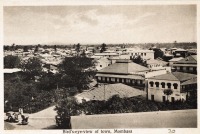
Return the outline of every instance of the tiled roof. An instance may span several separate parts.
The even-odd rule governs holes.
[[[176,64],[197,64],[197,55],[193,55],[189,56],[177,62]]]
[[[160,75],[148,78],[151,79],[164,80],[178,81],[178,80],[172,73],[168,73],[166,74]]]
[[[197,84],[197,77],[194,78],[189,80],[188,80],[180,84],[183,85],[196,84]]]
[[[197,77],[197,75],[188,73],[178,72],[173,72],[173,74],[179,81],[183,81],[191,79]]]
[[[178,72],[171,72],[173,73],[169,73],[165,74],[152,77],[148,78],[151,79],[164,80],[179,81],[181,82],[192,79],[193,78],[197,77],[197,75],[188,73]]]
[[[104,69],[97,71],[100,73],[107,73],[122,74],[129,74],[133,72],[141,72],[148,71],[149,69],[145,67],[135,63],[131,62],[125,62],[125,60],[123,61],[119,61],[107,67],[103,68]]]
[[[107,100],[113,96],[114,95],[118,95],[122,98],[127,97],[131,97],[135,96],[144,95],[146,94],[146,92],[133,87],[129,86],[119,83],[115,84],[110,84],[103,86],[105,85],[100,86],[88,91],[86,91],[76,95],[75,97],[79,100],[85,99],[88,100],[105,100],[103,99]],[[105,99],[104,97],[105,95]]]

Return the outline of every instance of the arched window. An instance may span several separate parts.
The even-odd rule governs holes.
[[[173,85],[175,90],[176,88],[177,90],[178,85],[179,84],[175,83]]]
[[[149,82],[150,86],[153,87],[154,82],[150,81],[152,82]]]
[[[170,90],[171,86],[171,83],[167,83],[167,86]]]
[[[163,82],[161,84],[163,89],[164,87],[165,89],[165,82]]]
[[[159,82],[155,82],[156,87],[159,88]]]

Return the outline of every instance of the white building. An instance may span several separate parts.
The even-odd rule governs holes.
[[[96,63],[96,69],[99,70],[100,70],[110,65],[111,64],[111,60],[109,60],[106,58],[99,58],[101,59],[97,59],[95,65]]]
[[[193,74],[178,72],[171,72],[173,73],[169,73],[152,77],[148,78],[148,90],[147,88],[148,99],[151,100],[155,101],[164,102],[168,99],[171,102],[173,102],[177,100],[186,100],[189,95],[190,97],[190,93],[188,92],[191,92],[197,89],[197,76]],[[170,89],[174,92],[172,94],[168,96],[164,94],[164,90],[167,90],[165,89]],[[188,91],[186,90],[189,89]]]
[[[141,56],[141,58],[143,58],[145,60],[150,59],[154,59],[154,51],[152,50],[144,50],[132,48],[126,48],[126,52],[129,54],[130,58],[131,59],[137,56]]]

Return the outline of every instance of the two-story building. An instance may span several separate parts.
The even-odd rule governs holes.
[[[184,72],[190,73],[197,74],[197,55],[192,55],[190,56],[189,56],[183,59],[176,62],[177,63],[172,64],[172,68],[173,67],[175,71]]]
[[[138,56],[139,56],[143,59],[145,60],[150,59],[154,59],[154,51],[152,50],[146,50],[138,49],[130,48],[126,48],[126,51],[129,55],[131,60],[132,59]]]
[[[97,82],[104,83],[123,83],[128,85],[144,87],[145,85],[145,75],[148,71],[149,73],[149,69],[145,67],[138,64],[134,63],[130,60],[124,59],[120,59],[115,62],[117,63],[112,64],[109,66],[102,69],[97,72],[96,76]]]
[[[169,100],[169,102],[173,102],[177,100],[187,100],[187,99],[191,94],[197,90],[197,75],[188,73],[178,72],[171,72],[173,73],[169,73],[152,77],[148,78],[147,93],[148,99],[150,100],[162,102]],[[164,90],[166,90],[167,89],[171,89],[173,93],[170,95],[168,95],[164,94]],[[189,89],[191,90],[186,90]]]
[[[95,61],[95,66],[97,70],[100,70],[110,65],[111,65],[111,60],[110,60],[107,58],[98,58],[100,59],[95,59],[96,63]]]

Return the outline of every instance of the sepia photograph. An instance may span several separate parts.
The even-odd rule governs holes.
[[[132,129],[137,128],[197,128],[197,101],[197,4],[169,5],[154,5],[89,5],[37,6],[3,6],[3,32],[4,36],[3,47],[4,103],[4,130],[17,130],[92,129],[116,129],[113,133],[131,133],[131,130],[126,130],[122,128]]]

